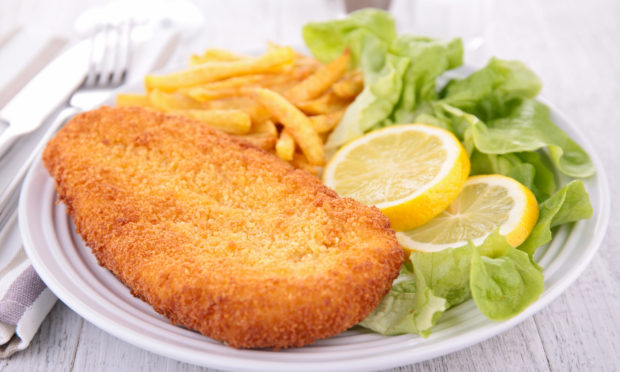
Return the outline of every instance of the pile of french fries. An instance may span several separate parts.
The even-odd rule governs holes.
[[[357,70],[349,71],[350,55],[348,50],[325,66],[315,59],[296,52],[290,48],[270,44],[265,54],[258,57],[245,56],[218,49],[207,50],[204,54],[191,56],[187,69],[164,75],[146,75],[145,80],[145,94],[118,94],[116,106],[140,106],[193,118],[230,134],[244,139],[270,152],[297,167],[316,174],[317,168],[325,164],[324,141],[341,119],[347,107],[363,89],[362,74]]]

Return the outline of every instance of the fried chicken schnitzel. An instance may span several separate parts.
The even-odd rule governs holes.
[[[339,196],[310,174],[294,168],[266,151],[195,121],[137,108],[104,108],[75,116],[48,144],[43,154],[44,164],[54,179],[60,200],[65,203],[79,233],[103,266],[112,271],[133,293],[176,324],[182,325],[238,348],[281,348],[301,346],[342,332],[365,318],[388,291],[401,266],[403,255],[387,219],[378,209]]]

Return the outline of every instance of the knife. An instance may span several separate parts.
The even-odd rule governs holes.
[[[90,47],[89,41],[85,40],[72,47],[55,59],[30,81],[0,112],[0,120],[9,125],[0,135],[0,158],[17,138],[36,129],[44,123],[46,118],[57,109],[60,105],[65,103],[70,96],[82,83],[88,70]]]
[[[7,227],[6,220],[14,208],[10,204],[13,198],[17,198],[23,178],[30,166],[40,154],[45,145],[63,123],[76,114],[76,107],[68,106],[61,110],[55,110],[32,135],[22,138],[19,142],[19,148],[14,148],[9,152],[10,156],[0,160],[0,179],[5,175],[11,174],[8,183],[0,182],[0,240]],[[166,66],[178,45],[180,34],[177,30],[169,30],[159,37],[155,45],[147,45],[148,49],[157,51],[152,55],[147,55],[145,63],[139,64],[131,67],[131,71],[141,76],[152,70]],[[60,97],[56,102],[60,102],[61,107],[67,100],[61,101]],[[85,69],[82,73],[82,79],[86,74]]]

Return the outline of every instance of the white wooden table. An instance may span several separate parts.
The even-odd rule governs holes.
[[[479,1],[490,7],[486,19],[484,52],[501,57],[522,60],[537,72],[544,82],[543,94],[578,125],[597,149],[608,174],[612,193],[612,209],[609,229],[598,254],[580,278],[560,297],[548,307],[508,332],[466,349],[418,364],[395,369],[400,371],[453,370],[463,371],[476,370],[620,370],[620,209],[620,149],[620,2],[613,0],[512,0],[494,3]],[[107,334],[81,318],[59,301],[46,320],[29,348],[7,360],[0,360],[0,371],[157,371],[161,370],[188,371],[205,369],[176,361],[144,351]],[[253,5],[255,12],[248,12],[249,2],[236,2],[234,9],[216,10],[212,4],[201,3],[210,30],[221,30],[217,33],[205,31],[202,36],[189,41],[176,53],[180,59],[209,45],[225,45],[227,34],[220,31],[226,29],[236,43],[244,47],[274,36],[282,42],[295,42],[299,37],[277,29],[296,22],[290,12],[296,7],[309,4],[290,2],[284,5],[267,1]],[[77,14],[100,1],[67,1],[61,2],[0,0],[0,32],[19,22],[46,28],[67,35]],[[233,28],[230,17],[240,17],[248,22],[261,22],[263,33],[258,35]],[[303,12],[308,16],[319,16],[323,10],[313,7],[315,13]],[[281,17],[277,24],[262,21],[270,17]]]

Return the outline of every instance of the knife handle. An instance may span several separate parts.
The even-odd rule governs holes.
[[[58,109],[67,103],[69,98],[73,95],[83,82],[87,72],[90,52],[90,40],[85,40],[77,43],[48,64],[13,97],[2,109],[0,117],[8,122],[9,126],[0,136],[0,157],[18,137],[28,134],[38,129],[45,123],[47,118]]]
[[[19,135],[15,130],[14,126],[9,125],[0,135],[0,158],[2,157],[15,141]]]
[[[12,180],[2,191],[0,198],[0,220],[2,220],[4,215],[11,210],[7,207],[11,199],[15,193],[19,193],[22,181],[31,165],[40,154],[47,143],[58,130],[62,126],[72,117],[81,111],[80,109],[73,107],[67,107],[61,111],[50,125],[45,133],[39,141],[28,158],[25,161]],[[7,132],[5,131],[2,135],[3,135]]]

